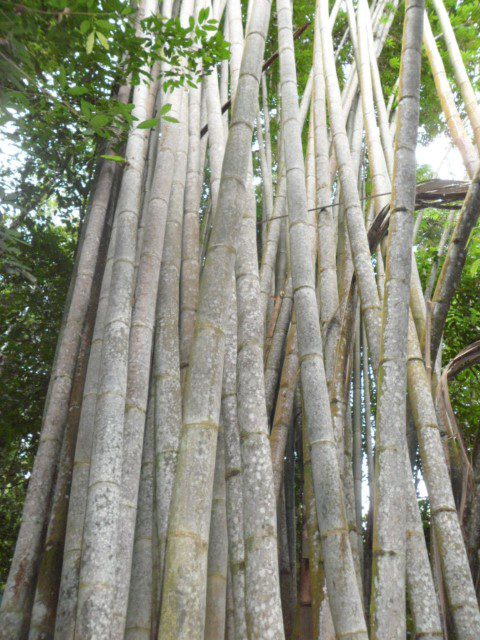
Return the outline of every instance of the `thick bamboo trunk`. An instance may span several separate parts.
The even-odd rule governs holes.
[[[190,360],[189,372],[186,378],[183,422],[174,488],[167,547],[164,589],[159,633],[163,639],[203,638],[207,546],[217,433],[220,409],[220,399],[225,341],[224,328],[228,299],[227,292],[234,265],[235,253],[235,242],[240,222],[240,205],[243,201],[251,152],[250,147],[254,122],[257,112],[258,87],[270,12],[270,3],[259,1],[253,8],[245,45],[236,98],[234,102],[222,172],[216,218],[202,276],[196,325]]]
[[[245,572],[243,494],[241,451],[237,417],[236,363],[237,357],[237,304],[234,278],[232,278],[231,287],[231,301],[225,329],[226,333],[226,344],[223,377],[222,402],[222,417],[225,435],[225,462],[227,522],[229,565],[233,606],[234,640],[242,640],[247,637],[245,610]]]
[[[377,397],[377,430],[374,523],[372,618],[373,638],[404,638],[406,629],[405,584],[406,560],[406,497],[405,457],[406,445],[406,371],[410,278],[412,259],[411,253],[416,184],[416,168],[415,155],[418,128],[421,56],[421,40],[424,4],[423,0],[409,0],[406,8],[402,47],[402,63],[400,71],[400,85],[395,142],[393,185],[387,252],[385,292],[383,303],[382,328]]]
[[[337,633],[360,638],[367,637],[360,596],[358,591],[345,518],[345,513],[326,383],[320,327],[316,300],[314,268],[311,247],[316,240],[312,237],[307,208],[304,169],[293,44],[291,7],[289,0],[278,0],[277,5],[281,80],[283,100],[282,116],[284,129],[291,254],[291,264],[294,299],[298,325],[298,345],[305,416],[312,454],[313,478],[324,554],[325,570],[333,617]],[[325,4],[322,18],[329,35],[327,6]],[[351,606],[347,614],[340,603],[348,600]],[[334,587],[335,575],[343,575],[342,583]]]
[[[39,443],[23,509],[21,525],[0,611],[0,635],[12,640],[25,634],[28,624],[43,541],[43,536],[47,522],[65,426],[68,419],[69,403],[79,348],[82,339],[84,323],[89,304],[99,249],[116,171],[115,163],[103,162],[86,222],[83,227],[67,300],[67,305],[59,335],[45,406]],[[128,101],[130,89],[124,86],[118,97],[123,102]]]
[[[209,640],[224,640],[226,615],[227,564],[228,558],[226,509],[225,462],[225,451],[223,425],[221,424],[219,430],[216,457],[215,473],[212,500],[212,509],[210,527],[207,578],[205,638]]]
[[[70,404],[63,439],[58,472],[55,485],[49,522],[40,566],[30,624],[29,639],[53,637],[59,592],[69,501],[74,459],[81,414],[82,401],[84,393],[90,352],[103,277],[106,263],[111,230],[111,221],[114,203],[110,202],[110,220],[107,219],[103,230],[91,292],[91,298],[83,326],[80,345],[70,398]]]

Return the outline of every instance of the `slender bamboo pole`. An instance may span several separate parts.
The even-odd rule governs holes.
[[[433,297],[433,309],[431,331],[431,358],[434,363],[440,346],[442,335],[448,311],[459,282],[467,254],[467,242],[480,214],[480,165],[479,165],[468,191],[458,218],[435,289]]]
[[[442,0],[433,0],[433,5],[439,19],[442,29],[445,43],[447,48],[457,84],[460,90],[475,138],[478,151],[480,152],[480,108],[472,86],[467,74],[459,46],[456,39],[448,13],[444,5]]]
[[[437,91],[445,117],[448,128],[454,144],[461,154],[465,167],[470,178],[472,178],[479,160],[477,151],[470,140],[465,129],[461,118],[455,103],[454,97],[445,70],[430,24],[427,13],[425,11],[424,20],[424,26],[423,41],[433,75]]]

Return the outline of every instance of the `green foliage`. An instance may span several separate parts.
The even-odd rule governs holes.
[[[208,73],[217,62],[229,56],[229,49],[215,20],[210,19],[208,10],[203,11],[198,22],[182,28],[178,18],[166,19],[152,15],[140,21],[144,34],[140,35],[135,22],[135,5],[125,0],[27,0],[21,3],[4,1],[0,6],[0,72],[1,82],[0,123],[5,141],[16,149],[16,161],[0,164],[0,194],[3,198],[0,213],[11,217],[38,209],[38,205],[53,196],[61,215],[84,209],[94,168],[107,140],[118,139],[118,156],[127,132],[134,122],[131,104],[124,104],[116,99],[118,88],[126,84],[137,85],[141,77],[148,76],[153,63],[163,61],[163,80],[165,90],[186,84],[194,87],[201,73]]]
[[[461,350],[478,339],[480,332],[480,309],[478,303],[480,296],[480,279],[478,275],[478,266],[480,262],[480,231],[477,226],[470,239],[468,255],[459,286],[448,313],[443,339],[442,362],[444,366]],[[472,446],[480,423],[480,366],[478,365],[459,374],[449,385],[452,406],[469,448]],[[447,211],[425,210],[420,228],[416,256],[422,283],[425,286],[434,260],[437,254],[438,242],[448,215]]]
[[[16,437],[7,443],[0,451],[0,511],[2,515],[0,522],[0,590],[3,589],[7,576],[16,538],[21,520],[22,510],[28,479],[28,475],[32,467],[37,438],[30,435],[26,437]]]
[[[73,230],[55,226],[51,220],[46,219],[17,232],[21,252],[22,269],[5,271],[4,264],[0,264],[0,377],[2,393],[0,424],[0,549],[0,587],[5,581],[18,529],[27,483],[28,473],[32,467],[53,358],[72,267],[76,235]],[[24,277],[24,269],[30,274],[30,280]]]

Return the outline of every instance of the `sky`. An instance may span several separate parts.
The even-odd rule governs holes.
[[[425,146],[418,145],[416,155],[418,164],[430,166],[433,173],[437,178],[463,180],[467,179],[465,168],[459,151],[454,147],[449,137],[445,134],[440,134],[429,144]]]

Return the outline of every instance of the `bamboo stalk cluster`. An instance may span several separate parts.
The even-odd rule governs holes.
[[[453,88],[442,62],[422,0],[406,0],[398,97],[394,113],[385,103],[378,62],[399,2],[346,0],[348,42],[354,56],[342,88],[339,82],[332,33],[342,1],[316,0],[311,73],[301,98],[298,94],[291,1],[276,0],[280,77],[278,109],[270,113],[267,72],[262,71],[272,9],[270,0],[249,1],[245,25],[240,0],[181,0],[179,14],[184,25],[206,6],[220,22],[231,45],[231,59],[193,88],[178,87],[163,95],[161,67],[151,70],[151,81],[120,91],[140,121],[154,117],[163,101],[170,102],[173,119],[150,132],[134,126],[125,145],[125,167],[103,162],[83,232],[53,369],[39,446],[0,616],[1,640],[102,640],[166,640],[399,639],[411,637],[479,640],[478,551],[480,532],[474,502],[460,513],[442,437],[446,425],[434,406],[441,372],[441,341],[447,315],[465,263],[468,239],[479,215],[479,109],[442,1],[434,0],[455,74]],[[437,263],[423,292],[413,251],[422,37],[453,144],[460,150],[471,185],[458,218],[449,214],[437,253],[445,258],[439,274]],[[412,476],[418,450],[430,507],[430,540],[428,546]],[[389,208],[389,236],[372,247],[368,232],[373,219]],[[458,86],[475,136],[471,141],[452,97]],[[261,216],[258,224],[253,137],[259,145]],[[142,15],[159,11],[155,0],[141,0]],[[167,18],[175,7],[165,0],[160,9]],[[271,118],[277,118],[278,137],[273,138]],[[221,113],[227,98],[232,102],[230,114]],[[468,531],[468,554],[462,531]],[[307,123],[305,154],[302,136]]]

